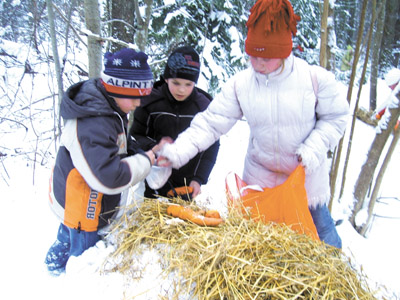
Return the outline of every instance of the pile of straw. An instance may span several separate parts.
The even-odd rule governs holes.
[[[118,262],[113,269],[128,275],[133,263],[132,259],[143,246],[152,249],[162,249],[165,273],[179,274],[178,286],[174,287],[177,299],[180,290],[198,299],[375,299],[373,293],[369,290],[364,278],[354,270],[346,257],[337,249],[315,241],[307,236],[297,234],[284,225],[265,224],[246,219],[241,216],[231,212],[223,224],[217,227],[203,227],[187,222],[173,222],[172,218],[166,214],[167,203],[153,200],[144,202],[131,216],[127,217],[116,227],[118,246],[112,258]]]

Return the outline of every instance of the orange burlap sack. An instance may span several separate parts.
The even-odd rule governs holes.
[[[318,234],[310,212],[308,206],[307,196],[305,186],[305,174],[304,167],[299,165],[282,185],[271,188],[257,189],[247,184],[234,173],[234,179],[229,182],[227,176],[226,185],[229,208],[241,208],[244,215],[265,222],[283,223],[287,225],[295,231],[301,234],[306,234],[316,240],[319,240]]]

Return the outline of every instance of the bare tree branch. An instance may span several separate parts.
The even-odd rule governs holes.
[[[25,131],[28,131],[28,128],[22,123],[16,120],[11,119],[3,117],[0,117],[0,119],[3,121],[4,120],[16,123],[19,125],[23,126],[25,129]]]

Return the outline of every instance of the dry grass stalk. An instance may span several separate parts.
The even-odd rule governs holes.
[[[336,249],[313,240],[307,236],[297,234],[285,225],[264,224],[245,219],[236,212],[231,212],[223,224],[217,227],[203,227],[187,222],[170,223],[172,218],[166,214],[167,203],[148,199],[128,218],[116,228],[117,232],[118,247],[113,256],[119,260],[114,270],[128,274],[133,263],[132,259],[145,244],[147,248],[159,247],[164,259],[165,274],[173,272],[181,277],[175,291],[184,290],[198,299],[375,299],[373,293],[368,289],[364,275],[357,273],[351,266],[347,258]]]

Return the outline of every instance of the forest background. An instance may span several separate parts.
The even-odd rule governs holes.
[[[0,4],[0,138],[0,179],[7,183],[8,173],[4,163],[9,159],[20,158],[30,165],[35,180],[35,165],[52,167],[59,142],[59,138],[62,131],[62,121],[59,117],[59,106],[63,91],[75,82],[99,76],[102,66],[102,57],[106,51],[115,51],[123,47],[131,47],[148,53],[152,70],[156,77],[160,74],[171,51],[181,45],[191,45],[202,55],[202,80],[199,85],[215,95],[230,76],[247,66],[247,58],[244,52],[245,24],[251,7],[255,1],[225,0],[204,1],[154,0],[137,1],[127,0],[86,0],[82,1],[44,0],[3,0]],[[370,90],[369,109],[361,109],[355,103],[352,124],[358,118],[371,126],[380,126],[373,116],[377,108],[377,84],[391,68],[399,66],[400,52],[400,2],[396,0],[336,0],[293,0],[294,11],[303,18],[298,25],[298,32],[294,40],[294,54],[313,64],[318,64],[333,72],[338,80],[348,86],[347,97],[349,102],[358,100],[364,83],[369,82]],[[373,142],[366,161],[362,168],[354,190],[355,201],[350,220],[354,228],[362,235],[366,235],[372,219],[373,211],[381,180],[396,145],[400,129],[393,135],[393,129],[400,114],[400,108],[395,106],[387,110],[391,116],[380,129]],[[343,150],[343,139],[332,155],[331,184],[332,193],[331,202],[339,201],[346,181],[347,163],[351,150],[353,125],[345,154]],[[6,45],[7,41],[19,44],[28,49],[27,56],[21,57],[8,52]],[[341,71],[342,60],[349,46],[353,49],[350,68]],[[46,74],[50,79],[47,90],[38,89],[34,82]],[[20,70],[18,80],[14,81],[9,71],[17,66]],[[18,143],[9,141],[10,135],[17,141],[24,139],[35,142]],[[50,129],[45,121],[53,120],[53,125]],[[357,218],[360,212],[366,212],[365,218]],[[27,80],[30,84],[30,89],[25,88]]]

